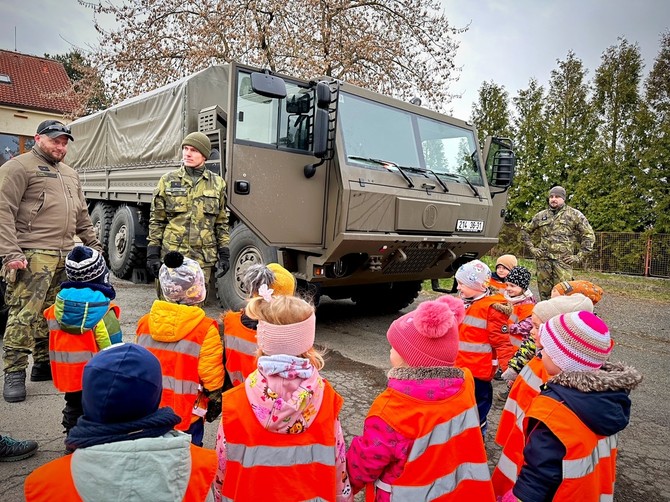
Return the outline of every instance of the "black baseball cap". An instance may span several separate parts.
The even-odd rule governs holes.
[[[74,141],[74,137],[72,136],[70,128],[59,121],[55,120],[47,120],[40,123],[37,129],[36,134],[41,135],[45,135],[53,139],[58,137],[64,135],[68,137],[70,141]]]

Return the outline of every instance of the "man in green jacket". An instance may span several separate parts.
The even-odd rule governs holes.
[[[209,138],[201,132],[194,132],[187,135],[182,142],[182,167],[162,176],[154,192],[151,206],[147,254],[147,267],[157,279],[161,264],[161,257],[171,251],[176,251],[198,262],[204,272],[206,285],[208,284],[214,267],[218,268],[216,276],[221,278],[228,270],[230,265],[228,216],[226,209],[226,184],[222,177],[205,168],[205,163],[211,152],[211,144]]]
[[[586,217],[579,211],[565,204],[566,192],[562,186],[554,186],[549,192],[549,207],[537,213],[529,223],[525,225],[521,231],[521,239],[536,260],[538,289],[542,300],[548,300],[551,296],[551,291],[555,284],[573,279],[573,266],[578,265],[586,256],[592,252],[595,241],[595,234]],[[536,247],[531,240],[531,234],[539,232],[539,243]]]
[[[38,126],[33,149],[8,161],[0,167],[0,255],[2,259],[2,276],[7,283],[5,298],[9,310],[3,345],[4,379],[3,396],[6,402],[18,402],[26,399],[25,379],[29,353],[33,355],[32,381],[51,380],[48,346],[48,330],[42,311],[53,303],[62,283],[66,278],[64,270],[66,256],[74,246],[74,237],[78,236],[84,244],[102,253],[102,247],[95,233],[88,211],[77,172],[62,162],[67,152],[68,141],[74,140],[69,128],[57,120],[45,120]]]

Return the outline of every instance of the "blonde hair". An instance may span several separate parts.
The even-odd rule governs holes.
[[[249,318],[265,322],[276,325],[285,325],[298,323],[303,321],[310,317],[315,311],[315,307],[310,303],[298,297],[281,295],[279,296],[273,296],[271,301],[267,301],[262,297],[255,297],[250,299],[245,309],[245,313]],[[323,353],[312,347],[307,351],[299,356],[309,360],[314,367],[318,370],[322,369],[324,365]],[[258,357],[264,355],[259,347],[257,354]]]

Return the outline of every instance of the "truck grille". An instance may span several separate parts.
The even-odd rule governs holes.
[[[401,250],[406,255],[406,259],[401,259],[402,254],[397,251],[388,257],[388,260],[383,263],[382,270],[382,274],[418,273],[434,266],[440,257],[445,253],[445,249],[440,249],[420,243],[408,246]]]

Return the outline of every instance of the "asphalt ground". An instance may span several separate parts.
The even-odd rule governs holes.
[[[612,358],[635,366],[644,376],[644,381],[631,395],[633,403],[630,425],[620,435],[617,481],[614,501],[670,501],[670,403],[670,303],[637,300],[631,297],[606,295],[596,308],[596,313],[607,321],[616,343]],[[361,433],[364,418],[373,399],[385,388],[389,349],[385,334],[388,326],[397,315],[371,316],[358,310],[350,301],[333,302],[325,299],[317,315],[317,344],[326,349],[326,366],[323,373],[346,400],[340,417],[347,440]],[[20,439],[36,439],[41,447],[35,456],[19,462],[0,462],[0,500],[7,502],[23,501],[23,480],[35,468],[64,454],[64,436],[60,422],[64,400],[50,382],[31,382],[27,379],[27,401],[9,404],[0,399],[0,433]],[[132,341],[138,318],[148,311],[154,298],[154,287],[116,280],[117,302],[122,308],[121,318],[125,341]],[[490,424],[486,445],[492,467],[500,452],[493,439],[503,403],[496,400],[489,416]],[[214,447],[217,422],[205,427],[205,447]],[[217,306],[210,305],[205,308],[210,316],[216,318],[221,312]],[[495,390],[502,388],[502,383],[494,382]],[[428,295],[422,294],[417,302],[427,299]]]

